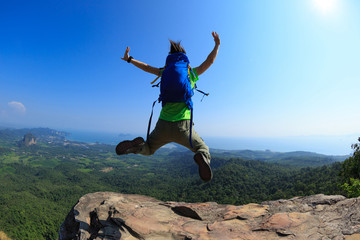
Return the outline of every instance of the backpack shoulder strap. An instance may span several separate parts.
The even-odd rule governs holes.
[[[152,122],[153,110],[155,105],[158,100],[156,100],[153,102],[151,114],[149,120],[148,126],[147,133],[146,141],[148,141],[150,133],[151,123]]]
[[[191,75],[195,77],[195,75],[192,68],[191,67],[189,63],[188,65],[188,69],[189,81],[190,79],[190,75]]]
[[[162,68],[160,68],[160,73],[158,77],[150,83],[151,85],[152,83],[153,87],[157,85],[153,85],[162,75],[163,72],[166,66]]]
[[[154,84],[161,76],[160,74],[156,79],[151,82],[150,84]]]

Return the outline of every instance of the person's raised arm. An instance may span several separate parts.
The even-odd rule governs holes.
[[[129,63],[131,63],[142,70],[147,72],[150,73],[154,74],[158,76],[160,75],[160,69],[158,68],[153,67],[147,64],[134,59],[133,57],[129,56],[129,53],[130,49],[131,48],[127,47],[123,57],[121,59],[128,62]]]
[[[216,58],[220,44],[220,40],[219,36],[216,32],[212,32],[212,35],[214,39],[215,44],[214,48],[208,56],[206,60],[199,66],[195,68],[196,71],[198,75],[200,75],[206,71],[214,62]]]

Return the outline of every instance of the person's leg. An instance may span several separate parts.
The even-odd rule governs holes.
[[[197,153],[199,152],[203,154],[208,160],[210,163],[211,157],[209,152],[209,148],[195,130],[192,127],[192,145],[193,147],[190,146],[190,120],[184,120],[180,121],[174,122],[173,121],[174,127],[172,130],[171,139],[171,141],[175,142],[184,146],[191,150],[192,152]]]
[[[121,142],[116,146],[115,150],[117,155],[122,155],[132,153],[137,153],[139,150],[145,143],[144,139],[142,137],[138,137],[132,140],[126,140]]]
[[[134,154],[151,155],[158,149],[162,146],[170,142],[168,137],[169,127],[169,122],[159,119],[154,130],[153,130],[149,136],[149,139],[147,139],[146,143],[142,137],[138,137],[132,140],[128,140],[120,142],[116,147],[116,153],[119,155],[134,153]]]
[[[192,137],[191,139],[193,148],[190,144],[190,120],[184,120],[182,121],[174,122],[173,125],[171,142],[172,141],[182,145],[186,147],[195,153],[194,158],[195,162],[199,165],[199,172],[201,179],[207,182],[212,179],[212,174],[210,166],[211,155],[210,155],[208,147],[203,140],[192,127]]]
[[[166,121],[161,119],[159,119],[156,125],[154,130],[150,133],[149,137],[145,143],[137,153],[139,154],[146,155],[151,155],[155,153],[159,148],[166,144],[172,142],[169,138],[169,134],[171,126],[171,122]]]

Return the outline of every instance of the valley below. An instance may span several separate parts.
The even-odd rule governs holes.
[[[214,175],[213,181],[204,184],[199,178],[197,166],[194,161],[192,152],[180,147],[162,148],[152,156],[131,155],[117,156],[114,151],[115,145],[69,141],[65,132],[44,128],[36,129],[0,129],[0,232],[4,232],[10,239],[58,239],[60,227],[70,210],[84,194],[98,192],[114,192],[122,194],[138,194],[166,201],[189,202],[196,203],[209,202],[238,205],[283,199],[319,194],[334,195],[346,195],[340,187],[343,182],[339,175],[343,161],[350,156],[332,156],[300,151],[284,153],[265,151],[211,149],[212,158],[211,165]],[[20,143],[29,132],[34,138],[31,145],[27,146]]]

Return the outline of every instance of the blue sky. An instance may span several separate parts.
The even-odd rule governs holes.
[[[345,152],[349,152],[350,145],[360,133],[358,98],[360,86],[360,2],[353,0],[312,0],[182,1],[178,3],[171,1],[0,1],[0,125],[7,126],[45,127],[116,133],[145,134],[152,103],[160,93],[149,84],[155,77],[121,60],[127,45],[131,47],[130,53],[134,58],[156,67],[162,67],[169,49],[169,39],[182,41],[193,67],[200,66],[215,45],[210,32],[217,31],[221,39],[219,54],[213,66],[199,78],[198,87],[211,94],[202,101],[199,95],[194,97],[195,110],[194,115],[195,129],[204,137],[274,138],[318,136],[333,138],[353,137]],[[158,103],[155,113],[156,119],[161,107]]]

